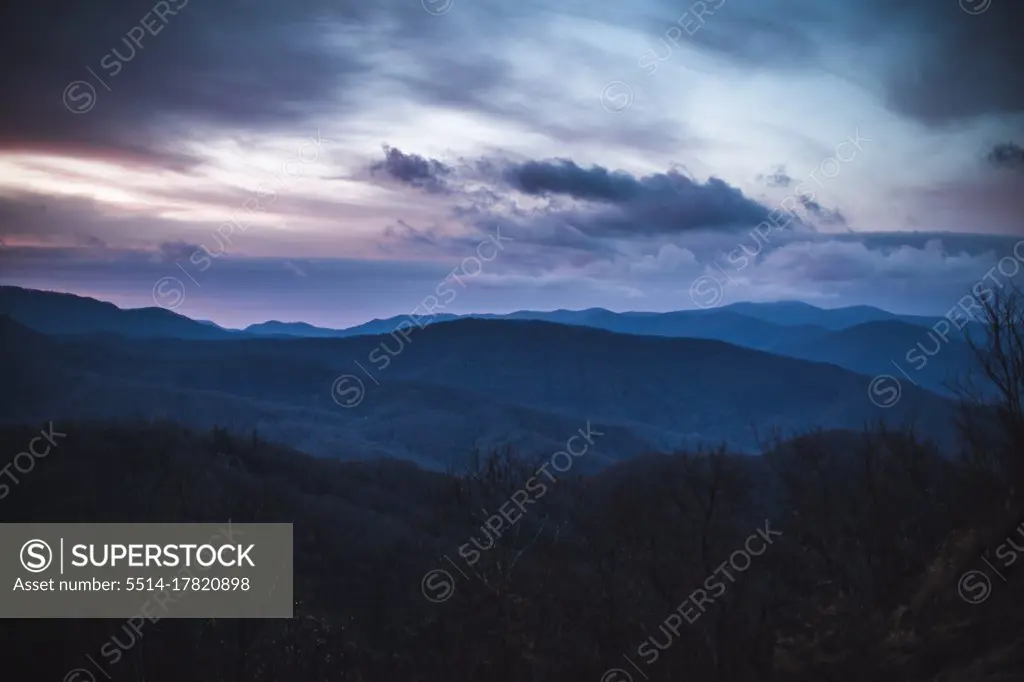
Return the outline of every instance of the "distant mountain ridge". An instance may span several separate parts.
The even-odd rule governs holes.
[[[249,325],[241,331],[247,334],[261,336],[327,338],[344,338],[354,336],[384,334],[392,333],[402,322],[407,327],[411,322],[410,316],[397,316],[392,318],[376,319],[350,328],[338,329],[319,327],[303,322],[289,322],[271,321]],[[453,314],[436,314],[431,316],[417,318],[416,322],[421,325],[454,320],[461,317]]]
[[[512,444],[528,458],[563,448],[566,438],[588,424],[604,434],[580,470],[598,467],[647,452],[727,444],[736,451],[757,452],[759,432],[800,433],[813,428],[858,429],[883,417],[893,424],[914,423],[941,442],[948,442],[955,403],[907,384],[898,403],[884,410],[872,403],[868,393],[869,378],[840,367],[781,356],[713,340],[632,335],[543,321],[460,319],[415,330],[400,346],[390,334],[344,338],[141,339],[115,335],[41,336],[10,319],[0,327],[0,373],[18,387],[32,390],[4,402],[0,420],[33,422],[53,418],[101,420],[172,419],[197,428],[223,426],[244,434],[256,429],[267,438],[319,455],[347,459],[398,458],[442,470],[475,448]],[[359,385],[358,403],[344,407],[333,383],[345,376],[348,388]]]
[[[155,307],[135,309],[122,309],[111,303],[77,295],[0,285],[0,314],[6,314],[28,327],[44,334],[61,335],[116,334],[132,338],[156,338],[163,337],[189,339],[218,339],[237,338],[241,332],[225,329],[210,322],[198,321],[163,308]]]
[[[447,312],[414,319],[407,315],[379,319],[344,329],[322,328],[303,322],[266,321],[241,330],[225,329],[207,321],[198,321],[161,308],[124,309],[86,297],[0,286],[0,314],[7,314],[33,330],[52,335],[115,334],[130,338],[162,338],[224,340],[248,338],[311,339],[334,339],[391,335],[398,329],[472,319],[516,321],[536,321],[641,336],[716,340],[738,346],[816,362],[826,362],[866,375],[902,373],[910,382],[932,390],[945,392],[950,379],[972,364],[972,356],[955,331],[945,343],[931,328],[940,318],[899,315],[868,306],[822,309],[802,302],[738,303],[719,308],[664,312],[612,312],[598,307],[584,310],[521,311],[505,314],[475,314],[459,316]],[[930,360],[941,352],[941,361]]]
[[[336,337],[340,335],[340,331],[331,329],[318,327],[304,322],[283,322],[275,320],[250,325],[242,330],[247,334],[263,336],[324,338]]]
[[[783,301],[774,303],[739,302],[720,308],[769,322],[790,326],[798,325],[819,326],[835,331],[871,322],[886,321],[899,321],[925,327],[933,327],[941,318],[937,317],[897,314],[870,306],[860,305],[829,309],[820,308],[803,302],[793,301]]]
[[[194,320],[178,313],[158,307],[123,309],[114,304],[83,296],[11,286],[0,286],[0,314],[8,314],[33,329],[50,334],[118,333],[128,336],[191,338],[237,338],[241,335],[335,337],[389,333],[398,325],[411,319],[409,314],[374,320],[347,328],[326,328],[299,321],[286,322],[274,320],[253,324],[243,329],[228,329],[207,320]],[[896,320],[922,327],[930,327],[943,318],[897,314],[868,306],[823,309],[797,300],[771,303],[742,302],[712,309],[698,309],[664,312],[633,311],[616,313],[602,308],[544,311],[523,310],[505,314],[479,313],[460,315],[442,313],[416,318],[423,325],[463,318],[537,320],[606,329],[623,333],[669,336],[691,336],[710,323],[720,326],[729,325],[711,321],[723,315],[736,322],[741,318],[787,327],[819,328],[835,331],[874,321]]]
[[[817,338],[796,341],[776,348],[774,352],[819,362],[825,362],[851,368],[866,374],[877,375],[888,374],[931,389],[952,392],[960,381],[975,371],[977,359],[975,353],[964,339],[954,337],[944,338],[937,332],[896,319],[879,321],[871,321],[828,333]]]
[[[869,322],[884,321],[899,321],[921,327],[932,327],[942,318],[936,317],[897,314],[869,306],[859,306],[825,309],[801,302],[784,301],[773,303],[736,303],[713,309],[698,309],[664,312],[631,311],[618,313],[602,308],[544,311],[523,310],[505,314],[477,313],[458,315],[443,313],[417,318],[420,324],[432,324],[462,318],[536,320],[591,327],[632,334],[727,339],[719,336],[700,336],[700,330],[721,315],[737,321],[742,318],[784,327],[819,328],[823,331],[836,331]],[[348,328],[336,329],[317,327],[300,322],[286,323],[270,322],[266,332],[262,325],[250,325],[245,332],[332,337],[387,333],[410,320],[409,314],[379,319]],[[758,329],[767,329],[763,324]]]

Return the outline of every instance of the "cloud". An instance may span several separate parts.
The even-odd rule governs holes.
[[[917,187],[896,187],[889,194],[890,199],[906,200],[923,214],[929,216],[929,228],[939,230],[972,232],[979,236],[983,233],[1006,234],[1020,234],[1020,219],[1024,212],[1024,190],[1021,173],[1003,172],[992,172],[963,177],[956,177],[943,181]]]
[[[386,146],[386,160],[373,164],[371,171],[417,189],[444,194],[451,200],[450,219],[445,226],[422,230],[400,220],[385,230],[378,248],[392,254],[404,244],[418,252],[460,252],[472,241],[498,227],[524,244],[544,248],[540,253],[517,247],[515,258],[539,262],[555,258],[585,259],[613,256],[621,252],[616,241],[647,239],[688,232],[749,229],[770,219],[771,209],[744,195],[742,191],[713,176],[703,183],[676,170],[641,176],[596,165],[585,168],[570,159],[516,160],[494,156],[448,163]]]
[[[707,262],[702,274],[724,282],[726,302],[747,300],[766,301],[791,299],[828,302],[832,305],[868,304],[896,312],[914,312],[920,314],[941,314],[951,308],[1004,259],[1013,256],[1013,249],[1020,239],[1002,238],[1000,245],[989,241],[985,250],[978,248],[977,235],[920,234],[914,244],[906,243],[906,236],[899,233],[882,233],[869,240],[862,234],[845,233],[837,235],[811,235],[771,242],[759,259],[751,259],[748,267],[729,269],[725,278],[719,266]],[[1016,270],[1004,263],[1006,274],[1013,274]],[[1017,273],[1016,282],[1021,285],[1024,274]],[[959,247],[971,243],[970,250]],[[999,286],[990,280],[993,289]]]
[[[930,243],[940,243],[947,254],[975,257],[990,254],[1004,255],[1011,252],[1020,237],[1015,235],[999,235],[962,232],[916,231],[910,232],[893,231],[889,232],[852,232],[829,235],[827,239],[833,239],[837,241],[862,244],[867,250],[887,253],[904,248],[922,250]]]
[[[435,229],[420,230],[399,219],[395,224],[386,226],[382,235],[383,239],[377,243],[377,247],[381,252],[390,254],[394,252],[388,242],[410,245],[416,247],[421,251],[425,249],[430,251],[444,253],[444,238],[437,235]]]
[[[370,166],[371,174],[383,173],[394,180],[433,193],[444,193],[449,191],[445,178],[452,174],[452,168],[446,164],[435,159],[431,159],[415,154],[407,154],[396,148],[384,144],[385,159]]]
[[[829,225],[847,225],[846,219],[838,209],[828,209],[823,207],[816,201],[802,195],[799,199],[802,205],[820,222]]]
[[[905,246],[884,250],[871,249],[861,242],[838,240],[796,242],[786,245],[767,255],[759,265],[762,270],[758,278],[783,280],[810,285],[821,283],[843,284],[853,287],[867,287],[873,280],[879,284],[901,282],[904,286],[925,287],[929,277],[941,276],[963,288],[968,288],[992,266],[997,258],[994,254],[980,254],[976,256],[950,252],[938,237],[918,246]]]
[[[162,262],[166,262],[187,261],[190,257],[201,249],[201,245],[189,243],[182,241],[177,241],[173,242],[165,242],[158,245],[158,259]]]
[[[44,0],[16,8],[5,5],[0,14],[4,35],[0,43],[0,89],[9,94],[0,113],[0,147],[9,149],[66,150],[142,163],[181,163],[185,158],[183,150],[170,148],[171,129],[177,120],[200,121],[207,125],[270,129],[303,119],[328,105],[326,94],[371,68],[357,50],[334,49],[317,17],[342,21],[370,18],[365,4],[349,0],[279,3],[268,0],[221,0],[213,4],[183,0],[125,0],[93,6],[70,0]],[[90,90],[95,95],[95,107],[85,112],[74,112],[65,107],[85,107]],[[80,81],[65,101],[66,85]]]
[[[71,154],[134,164],[186,168],[197,161],[183,138],[188,131],[232,137],[285,133],[314,120],[330,121],[341,129],[346,120],[380,109],[386,117],[394,100],[446,106],[443,84],[453,91],[451,74],[430,69],[421,79],[419,91],[399,93],[400,75],[414,70],[397,64],[432,64],[443,58],[456,61],[469,73],[497,42],[480,37],[484,14],[500,4],[490,0],[481,0],[481,7],[461,9],[462,18],[444,22],[424,11],[419,1],[297,0],[284,3],[273,0],[117,0],[93,7],[70,0],[43,0],[18,8],[4,5],[0,11],[0,90],[9,94],[0,112],[0,149]],[[507,54],[490,55],[491,68],[476,67],[482,79],[498,89],[507,83],[500,77]]]
[[[1017,142],[981,146],[1014,135],[1005,116],[1021,112],[1020,45],[1008,37],[1019,26],[1020,2],[997,0],[982,15],[967,15],[955,1],[828,3],[809,0],[726,0],[688,40],[675,64],[691,71],[681,90],[663,73],[641,80],[639,42],[656,39],[686,7],[662,0],[630,4],[465,2],[442,18],[430,16],[416,0],[297,0],[285,4],[271,0],[165,1],[178,11],[136,46],[126,36],[159,6],[158,0],[117,0],[95,7],[63,0],[40,0],[22,7],[0,8],[0,85],[8,95],[0,112],[0,159],[7,184],[24,195],[0,196],[0,236],[22,261],[48,247],[88,252],[105,264],[119,248],[151,260],[182,261],[202,245],[216,249],[215,230],[250,200],[254,189],[296,149],[282,138],[309,135],[324,123],[324,138],[336,143],[328,167],[288,186],[234,243],[210,275],[214,280],[252,256],[360,255],[458,264],[495,228],[517,240],[493,267],[513,269],[510,277],[602,280],[608,263],[624,264],[614,284],[636,289],[629,277],[648,277],[705,262],[708,252],[752,243],[749,230],[779,214],[770,197],[796,185],[790,171],[835,152],[822,143],[862,122],[883,145],[802,207],[788,230],[772,232],[761,258],[795,242],[861,245],[864,264],[900,249],[931,264],[928,239],[975,254],[989,241],[983,234],[942,235],[941,230],[1007,232],[1020,227],[1020,173],[968,173],[983,148],[992,168],[1021,169],[1023,155]],[[82,79],[96,89],[96,109],[75,115],[61,101],[66,84]],[[628,112],[611,113],[599,105],[601,86],[621,77],[635,95]],[[886,230],[912,214],[926,233],[813,234],[813,226],[856,224],[859,230]],[[940,147],[930,132],[880,111],[879,103],[912,122],[949,129]],[[693,167],[696,152],[709,161],[695,176],[672,166],[677,159]],[[721,84],[739,84],[766,106],[756,107]],[[67,159],[152,166],[122,170]],[[116,47],[120,72],[107,67]],[[184,137],[204,138],[192,150]],[[813,266],[793,256],[807,274]],[[657,24],[640,34],[647,17]]]
[[[793,181],[792,176],[788,175],[784,166],[780,165],[776,167],[767,175],[758,174],[755,179],[760,182],[764,182],[767,186],[777,188],[785,188],[790,186]]]
[[[1024,148],[1013,142],[1007,142],[995,145],[986,157],[987,161],[992,165],[998,168],[1017,170],[1024,170]]]
[[[199,161],[186,139],[192,135],[242,138],[251,133],[262,136],[291,132],[314,121],[328,121],[344,133],[344,124],[354,119],[380,124],[395,119],[395,112],[453,111],[462,116],[563,141],[659,149],[683,144],[678,122],[638,115],[629,120],[612,120],[598,107],[585,104],[558,79],[537,78],[519,59],[524,42],[536,41],[551,16],[535,4],[518,5],[489,0],[478,0],[439,20],[413,0],[299,0],[284,3],[273,0],[117,0],[94,7],[70,0],[42,0],[20,7],[0,7],[0,91],[8,94],[0,111],[0,150],[69,155],[164,168],[189,169]],[[600,18],[605,11],[595,7],[591,14]]]
[[[615,203],[624,202],[635,198],[641,189],[636,179],[625,172],[611,172],[604,168],[597,166],[587,169],[583,169],[570,160],[560,159],[553,161],[532,161],[510,167],[505,173],[505,177],[515,189],[528,194],[537,195],[563,194],[578,199]]]
[[[890,110],[936,129],[983,116],[1011,116],[1024,113],[1024,43],[1020,38],[1020,27],[1024,22],[1024,3],[994,0],[985,11],[971,16],[960,7],[963,3],[928,0],[906,0],[895,5],[887,0],[866,0],[844,3],[822,3],[815,0],[729,0],[689,40],[693,46],[725,57],[746,68],[823,73],[840,76],[879,92]],[[660,17],[679,15],[677,3],[663,1]]]
[[[585,169],[567,158],[511,164],[504,171],[503,178],[513,189],[528,195],[549,198],[563,197],[599,205],[596,209],[572,208],[550,205],[549,210],[564,217],[585,233],[626,236],[656,233],[675,233],[704,228],[731,228],[754,225],[768,219],[769,209],[744,195],[742,191],[713,176],[702,183],[675,170],[638,177],[622,171],[612,171],[597,165]]]
[[[97,296],[130,306],[153,305],[152,288],[161,277],[178,277],[187,289],[182,314],[240,326],[268,319],[298,319],[333,326],[409,312],[460,264],[477,253],[480,236],[438,237],[435,244],[447,255],[439,259],[412,261],[395,258],[371,260],[335,259],[302,259],[301,266],[307,277],[298,277],[285,258],[224,259],[193,282],[172,264],[175,259],[187,263],[189,244],[164,244],[162,259],[152,252],[111,249],[107,254],[80,248],[15,247],[0,249],[0,282]],[[1019,238],[929,233],[824,234],[789,231],[770,234],[763,252],[745,268],[728,267],[727,301],[798,299],[830,302],[836,305],[866,303],[892,310],[939,314],[949,309],[1004,258],[1011,257]],[[723,253],[737,248],[736,235],[719,232],[699,235],[716,241],[717,249],[698,248],[698,234],[620,243],[616,251],[605,253],[550,248],[514,240],[476,276],[467,279],[449,312],[600,307],[635,310],[640,296],[643,309],[674,310],[690,307],[689,283],[702,274],[722,279]],[[349,292],[342,310],[336,305],[338,290]],[[750,235],[743,240],[748,249],[756,247]]]
[[[915,53],[905,59],[891,61],[885,79],[887,101],[894,110],[933,127],[942,127],[983,116],[1018,115],[1024,112],[1024,44],[1019,29],[1024,23],[1024,4],[1017,2],[992,2],[986,11],[975,15],[967,15],[957,3],[936,3],[925,0],[913,0],[904,11],[894,14],[900,18],[904,44],[916,46]],[[875,0],[864,3],[867,9],[889,9],[892,5]],[[890,44],[894,54],[899,49]]]

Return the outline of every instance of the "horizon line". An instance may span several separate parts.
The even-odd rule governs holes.
[[[508,312],[483,312],[455,313],[440,311],[418,317],[422,318],[444,315],[450,315],[456,318],[470,318],[480,316],[502,317],[524,313],[539,313],[543,314],[564,313],[605,312],[615,315],[664,315],[676,313],[699,313],[725,310],[738,305],[767,306],[785,304],[796,304],[823,311],[837,311],[861,308],[875,310],[895,316],[926,317],[930,315],[915,313],[900,313],[868,304],[857,304],[826,308],[806,301],[793,299],[784,299],[775,301],[738,301],[707,308],[696,307],[658,311],[633,309],[618,311],[600,307],[594,307],[577,309],[559,308],[549,310],[533,309],[519,309]],[[195,318],[159,305],[131,307],[123,307],[111,301],[68,291],[46,289],[9,284],[1,284],[0,289],[17,289],[26,291],[75,297],[113,306],[121,311],[161,310],[200,324],[212,324],[227,331],[243,332],[251,327],[270,324],[305,325],[319,330],[334,331],[346,331],[377,322],[383,322],[403,317],[413,317],[413,313],[401,313],[385,317],[376,317],[350,326],[332,327],[319,326],[303,320],[267,319],[241,327],[231,327],[222,325],[213,320]]]

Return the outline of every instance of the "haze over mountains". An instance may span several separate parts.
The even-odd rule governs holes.
[[[788,434],[816,428],[857,429],[882,417],[899,424],[916,424],[940,442],[950,440],[954,403],[925,388],[939,383],[951,369],[965,369],[970,350],[957,340],[940,347],[941,355],[904,383],[898,403],[886,410],[871,402],[867,389],[875,372],[894,373],[893,361],[914,372],[903,357],[918,343],[929,341],[928,318],[904,318],[871,308],[824,310],[796,303],[731,306],[723,309],[654,313],[612,313],[604,310],[535,312],[438,319],[421,329],[406,320],[379,320],[347,330],[321,330],[306,325],[269,323],[242,330],[225,329],[162,309],[120,310],[111,304],[69,295],[0,287],[5,375],[23,391],[4,411],[7,419],[174,419],[194,427],[226,426],[242,433],[256,429],[264,437],[322,456],[352,459],[395,457],[437,469],[460,465],[473,449],[511,444],[528,456],[557,450],[566,437],[588,423],[603,434],[583,468],[596,468],[646,452],[680,448],[710,448],[722,443],[738,451],[756,452],[760,439],[776,428]]]

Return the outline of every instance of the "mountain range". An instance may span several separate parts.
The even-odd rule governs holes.
[[[337,337],[309,325],[272,323],[238,331],[157,309],[127,310],[82,297],[7,289],[0,321],[0,441],[9,454],[36,440],[40,423],[62,434],[58,449],[43,462],[11,459],[0,511],[10,523],[73,519],[132,523],[235,519],[293,524],[296,618],[258,621],[170,619],[144,641],[151,670],[183,676],[212,660],[234,666],[232,679],[368,679],[386,669],[388,679],[438,679],[466,661],[475,674],[497,660],[504,669],[539,659],[537,676],[524,666],[506,679],[622,679],[610,654],[654,642],[651,615],[703,592],[717,560],[745,574],[697,627],[677,628],[667,618],[656,632],[679,634],[681,660],[665,672],[705,670],[704,680],[809,682],[813,680],[1016,680],[1024,666],[1018,599],[1024,582],[1008,571],[998,598],[982,609],[963,578],[978,575],[983,555],[1021,527],[1013,485],[985,463],[1015,462],[1020,450],[1012,409],[962,405],[923,386],[968,360],[971,348],[928,327],[936,323],[858,309],[827,311],[788,303],[659,314],[586,311],[447,317],[419,327],[408,320],[378,320]],[[95,647],[94,623],[14,620],[1,634],[13,651],[31,651],[34,641],[57,641],[60,661]],[[894,395],[877,391],[875,371],[905,375]],[[938,667],[983,673],[935,677]],[[757,559],[737,566],[740,546]],[[505,513],[512,503],[526,506],[515,520]],[[749,545],[764,537],[761,557]],[[439,633],[456,644],[438,647]]]
[[[41,333],[53,335],[113,334],[131,338],[171,338],[199,340],[237,340],[245,338],[344,338],[390,334],[413,323],[424,326],[462,319],[537,321],[592,328],[633,335],[717,340],[738,346],[806,360],[828,363],[868,376],[887,374],[950,397],[952,387],[974,367],[975,357],[961,332],[943,318],[896,314],[868,306],[824,309],[800,302],[738,303],[719,308],[666,312],[612,312],[604,309],[539,311],[521,311],[505,314],[477,314],[461,316],[444,313],[422,318],[403,316],[375,320],[341,330],[319,327],[302,322],[267,321],[240,329],[228,329],[207,321],[198,321],[160,307],[121,310],[113,304],[79,296],[5,286],[0,288],[0,312]],[[944,324],[952,333],[936,332]],[[972,324],[966,327],[972,331],[980,325]]]
[[[125,310],[87,298],[5,287],[0,292],[4,375],[15,389],[3,402],[4,420],[89,419],[173,419],[194,427],[258,431],[262,436],[317,455],[352,460],[392,457],[438,470],[460,465],[472,450],[510,445],[530,457],[561,450],[567,438],[588,425],[602,434],[579,469],[597,468],[647,452],[726,445],[737,452],[757,452],[762,438],[777,430],[790,435],[812,429],[856,429],[883,418],[893,424],[916,424],[940,442],[951,443],[955,402],[926,388],[954,368],[965,367],[970,349],[951,340],[910,382],[903,381],[896,404],[884,408],[872,402],[868,389],[875,371],[896,374],[893,365],[930,332],[922,323],[868,308],[828,311],[801,304],[773,304],[670,313],[615,313],[595,310],[452,317],[419,327],[382,320],[327,336],[312,326],[285,326],[309,332],[303,335],[280,334],[279,322],[256,327],[271,333],[226,329],[160,309]]]

